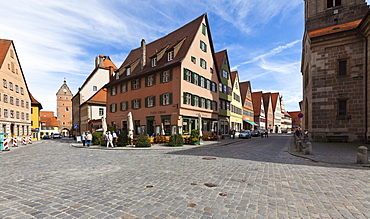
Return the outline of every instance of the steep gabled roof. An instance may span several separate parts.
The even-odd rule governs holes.
[[[142,54],[141,47],[131,50],[129,54],[118,70],[118,72],[121,72],[120,79],[111,84],[115,84],[126,79],[138,77],[145,74],[149,72],[157,71],[174,66],[179,65],[183,59],[186,55],[194,39],[204,18],[206,21],[206,25],[209,30],[208,25],[207,16],[208,15],[204,14],[191,22],[170,33],[169,34],[150,43],[146,44],[146,53],[145,60],[146,64],[141,70],[141,65],[140,63],[136,65],[140,61]],[[172,61],[168,61],[165,55],[159,60],[158,59],[155,67],[151,67],[151,57],[152,57],[164,49],[167,51],[173,50],[175,47],[178,48],[178,52],[175,55]],[[133,65],[135,63],[136,67],[130,71],[132,72],[128,76],[122,72],[126,67]],[[214,53],[212,40],[210,31],[206,31],[210,41],[210,48],[213,54]]]
[[[224,58],[227,52],[228,51],[225,50],[215,53],[216,62],[216,66],[217,65],[219,69],[221,69]]]
[[[230,72],[230,73],[232,84],[234,87],[235,80],[238,75],[238,71],[232,71],[234,72]]]
[[[250,81],[245,81],[247,82],[243,82],[239,83],[239,87],[241,95],[243,106],[244,106],[246,100],[247,94],[248,89],[250,89],[251,93],[252,92],[251,88]],[[253,95],[252,97],[252,102],[253,100]]]
[[[271,104],[270,99],[271,101],[271,93],[269,92],[267,93],[263,93],[262,98],[263,96],[263,101],[264,107],[266,114],[268,111],[269,105]]]
[[[271,98],[273,111],[275,112],[277,103],[279,98],[279,93],[271,93]]]
[[[4,62],[6,55],[9,50],[10,47],[12,43],[12,40],[0,39],[0,68],[1,68]]]
[[[31,106],[37,106],[41,109],[39,110],[43,109],[41,103],[36,100],[30,92],[29,94],[31,101]]]
[[[107,94],[107,90],[106,88],[102,88],[91,97],[86,101],[82,104],[88,103],[86,104],[97,104],[104,105],[106,104]]]
[[[254,115],[260,115],[261,111],[261,106],[262,102],[261,104],[262,98],[262,91],[258,92],[253,92],[252,95],[252,99],[253,105]]]

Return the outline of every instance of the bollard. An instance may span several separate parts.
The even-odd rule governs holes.
[[[30,134],[28,138],[28,144],[32,144],[32,134]]]
[[[305,145],[304,151],[303,149],[304,154],[309,155],[313,154],[312,153],[312,146],[311,142],[306,142]]]
[[[359,146],[361,147],[358,147],[357,159],[357,163],[360,164],[367,164],[368,162],[368,154],[367,152],[368,148],[364,146]]]
[[[6,134],[4,134],[4,143],[3,150],[5,151],[9,151],[10,149],[8,145],[8,135]]]
[[[18,139],[15,135],[13,138],[13,147],[18,147],[17,143],[17,139]]]
[[[302,149],[301,142],[302,144],[301,140],[297,140],[297,144],[298,144],[297,148],[297,152],[302,152]]]

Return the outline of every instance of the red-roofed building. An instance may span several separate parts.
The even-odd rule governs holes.
[[[52,111],[40,111],[40,116],[41,128],[40,133],[41,137],[45,137],[43,136],[48,135],[50,136],[54,133],[58,133],[59,131],[59,126],[58,122],[57,117],[54,116],[54,112]]]
[[[7,133],[11,136],[17,136],[19,137],[25,135],[27,136],[31,134],[31,119],[30,115],[31,111],[31,100],[27,84],[18,57],[13,41],[11,40],[0,39],[0,73],[2,80],[2,84],[0,87],[0,123],[2,124],[0,128],[2,133]]]
[[[260,92],[253,92],[252,95],[252,100],[254,116],[254,121],[257,125],[259,130],[260,129],[266,129],[266,115],[264,106],[263,95],[262,91],[258,91]]]
[[[214,131],[217,127],[219,94],[218,89],[219,79],[210,29],[206,13],[193,21],[165,36],[147,44],[145,40],[141,40],[141,47],[132,50],[119,68],[110,78],[109,83],[105,86],[108,90],[107,101],[107,124],[123,131],[128,131],[128,113],[131,112],[134,126],[134,134],[150,134],[163,132],[167,135],[178,133],[190,133],[191,130],[200,128],[204,131]]]
[[[274,117],[272,102],[271,93],[263,93],[262,95],[264,107],[265,113],[266,125],[265,129],[266,129],[270,132],[272,132],[273,129]]]
[[[252,90],[250,81],[245,81],[247,82],[243,82],[239,83],[241,96],[243,112],[242,118],[243,120],[243,129],[246,130],[251,130],[258,129],[259,124],[255,122],[254,106],[253,101],[252,94]],[[262,120],[260,119],[262,118],[258,117],[258,121]],[[259,111],[260,113],[260,108]]]
[[[282,121],[281,120],[282,116],[281,103],[281,99],[279,93],[271,93],[271,97],[273,114],[274,119],[273,126],[273,133],[281,133],[282,128],[281,125]]]
[[[243,127],[243,104],[241,96],[239,81],[239,76],[237,71],[230,72],[232,84],[232,96],[233,98],[231,102],[231,112],[230,117],[231,125],[231,129],[237,131],[241,131]]]
[[[41,136],[40,135],[41,124],[40,119],[40,112],[42,108],[42,107],[41,103],[36,100],[30,92],[31,104],[31,127],[32,137],[32,141],[40,140]]]
[[[102,126],[102,118],[106,119],[106,97],[102,96],[107,93],[106,89],[102,89],[104,85],[109,82],[110,77],[113,77],[114,71],[118,69],[111,60],[109,56],[98,55],[95,60],[95,67],[91,74],[87,78],[79,89],[76,95],[73,96],[72,101],[72,115],[73,133],[76,135],[81,135],[83,132],[95,130]],[[114,75],[118,77],[118,74]],[[111,124],[114,126],[116,124]]]

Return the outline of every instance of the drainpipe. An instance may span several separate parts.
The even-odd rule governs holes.
[[[357,29],[359,34],[365,39],[365,108],[365,114],[364,112],[365,118],[365,134],[364,134],[366,142],[368,140],[367,136],[368,128],[368,41],[366,36],[358,29]]]

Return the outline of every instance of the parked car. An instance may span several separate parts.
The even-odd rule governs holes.
[[[259,137],[260,135],[260,130],[253,130],[251,134],[252,137]]]
[[[61,138],[61,134],[57,132],[55,133],[53,133],[52,136],[53,139],[57,138]]]
[[[41,138],[44,139],[50,139],[51,138],[50,135],[45,135]]]
[[[251,134],[250,130],[245,130],[239,134],[239,138],[244,138],[248,139],[251,138]]]

